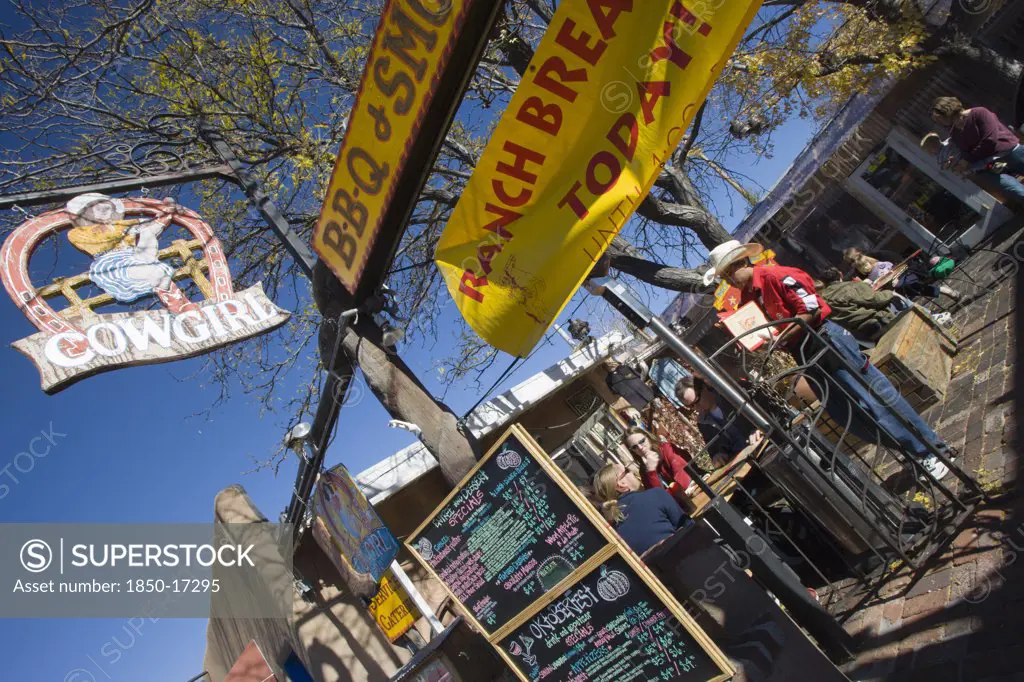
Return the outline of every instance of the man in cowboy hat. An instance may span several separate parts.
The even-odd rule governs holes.
[[[807,377],[822,388],[829,388],[824,408],[838,424],[849,424],[849,430],[861,440],[877,444],[880,434],[886,446],[895,446],[910,454],[936,481],[948,474],[948,467],[933,454],[921,439],[925,438],[952,460],[953,451],[927,424],[906,401],[884,374],[871,364],[849,332],[829,319],[831,308],[816,292],[812,278],[800,269],[778,265],[753,264],[750,259],[761,253],[762,246],[730,240],[712,249],[709,256],[710,268],[703,280],[710,285],[718,276],[742,291],[741,305],[756,300],[770,320],[799,319],[818,333],[805,340],[800,325],[793,324],[783,331],[780,340],[786,344],[797,359],[807,365]],[[822,341],[833,351],[813,360],[822,349]],[[878,433],[876,422],[891,438]],[[861,409],[851,409],[851,396]],[[914,428],[907,428],[897,414]],[[865,413],[875,420],[865,419]]]

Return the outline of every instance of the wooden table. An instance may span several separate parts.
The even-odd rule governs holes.
[[[752,462],[757,460],[769,445],[769,441],[765,438],[752,455],[735,458],[726,465],[720,468],[705,479],[705,483],[717,493],[717,495],[729,500],[735,492],[737,481],[742,481],[753,469]],[[696,509],[691,515],[695,518],[701,515],[712,499],[702,490],[700,490],[690,498]]]
[[[957,344],[934,320],[927,312],[915,305],[906,311],[894,322],[871,350],[866,352],[873,364],[889,378],[915,410],[919,412],[945,399],[946,393],[951,380],[953,360],[958,350]]]

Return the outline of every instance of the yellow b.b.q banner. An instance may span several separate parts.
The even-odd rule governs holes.
[[[440,74],[446,67],[470,8],[477,0],[388,0],[384,8],[363,75],[358,95],[347,122],[347,128],[313,237],[313,249],[352,294],[357,292],[368,259],[399,183],[412,181],[403,177],[413,140],[419,132],[440,80]]]
[[[439,241],[434,257],[464,318],[488,343],[513,355],[524,356],[543,335],[651,187],[759,7],[761,0],[563,0]]]

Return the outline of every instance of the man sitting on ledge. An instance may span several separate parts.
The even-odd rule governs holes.
[[[888,378],[868,360],[849,331],[830,319],[833,310],[817,292],[810,276],[802,270],[779,265],[769,266],[751,261],[764,249],[759,244],[744,244],[731,240],[713,248],[709,255],[710,268],[704,275],[704,282],[710,286],[716,278],[721,278],[741,291],[741,305],[756,300],[770,320],[798,319],[817,334],[806,338],[801,325],[791,324],[782,332],[778,342],[789,349],[797,360],[806,367],[806,377],[814,382],[829,416],[863,441],[900,449],[936,481],[949,473],[948,467],[934,454],[925,441],[951,461],[954,450],[937,435],[892,384]],[[830,351],[818,358],[820,350]]]
[[[899,310],[906,307],[906,303],[892,290],[874,290],[870,283],[862,281],[844,281],[840,271],[835,267],[824,270],[821,274],[819,281],[823,286],[818,293],[832,309],[830,319],[853,334],[855,338],[865,341],[877,341],[895,319]]]

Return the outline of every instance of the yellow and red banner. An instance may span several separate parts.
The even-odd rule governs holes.
[[[655,181],[759,7],[761,0],[563,0],[439,241],[435,257],[455,302],[468,323],[490,344],[513,355],[524,356],[544,334]]]
[[[395,641],[410,630],[421,614],[411,599],[389,570],[382,578],[379,591],[370,602],[369,610],[378,626],[391,642]]]
[[[350,292],[354,294],[389,204],[401,178],[410,148],[417,134],[473,0],[389,0],[384,8],[340,150],[313,238],[313,248]]]

